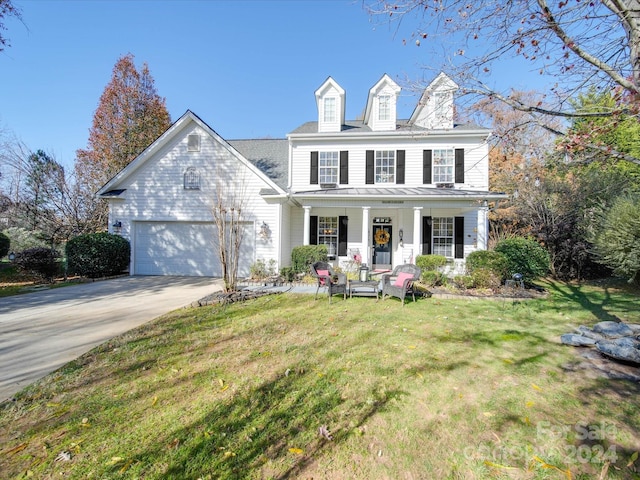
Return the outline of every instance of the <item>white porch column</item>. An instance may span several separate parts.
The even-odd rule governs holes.
[[[371,254],[370,249],[369,226],[369,213],[370,207],[362,207],[362,237],[363,251],[362,253],[363,263],[367,263],[371,268]]]
[[[478,210],[477,228],[476,237],[477,249],[482,250],[486,250],[488,245],[488,206],[486,200]]]
[[[421,219],[422,207],[414,207],[413,230],[413,243],[414,247],[413,254],[414,263],[417,256],[421,254],[421,240],[422,228]]]
[[[303,241],[303,245],[309,245],[310,233],[310,224],[311,208],[313,207],[308,206],[304,206],[304,212]]]

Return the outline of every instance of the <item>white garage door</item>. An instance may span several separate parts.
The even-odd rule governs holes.
[[[136,222],[135,227],[134,256],[134,274],[143,275],[211,276],[216,277],[222,277],[221,266],[215,249],[216,233],[216,227],[211,223],[161,222]],[[248,276],[250,267],[253,262],[254,240],[252,224],[246,224],[241,251],[241,257],[238,275],[242,277]]]

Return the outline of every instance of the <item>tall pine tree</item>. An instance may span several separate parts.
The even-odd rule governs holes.
[[[93,201],[93,195],[107,181],[127,165],[170,126],[171,122],[165,103],[165,99],[159,96],[146,62],[139,72],[135,67],[133,54],[128,54],[118,59],[114,67],[112,76],[100,98],[99,104],[95,112],[89,136],[87,149],[79,149],[76,153],[75,171],[79,186],[85,193],[85,201],[89,203]],[[106,227],[106,205],[99,204],[89,208],[97,229]]]

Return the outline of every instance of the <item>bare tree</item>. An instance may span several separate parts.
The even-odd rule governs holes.
[[[236,291],[240,257],[246,223],[247,205],[247,198],[243,181],[237,181],[233,183],[222,184],[219,179],[216,184],[215,202],[212,211],[216,231],[215,246],[217,255],[221,265],[225,292]],[[215,178],[223,178],[219,173]]]
[[[10,17],[14,17],[19,20],[22,20],[22,15],[20,10],[14,6],[12,0],[0,0],[0,53],[5,49],[3,48],[10,46],[8,39],[3,33],[7,29],[4,23],[5,19]]]
[[[542,122],[540,116],[562,118],[607,117],[613,126],[620,115],[638,115],[640,108],[640,6],[639,0],[569,0],[550,3],[546,0],[480,0],[473,2],[466,0],[362,0],[370,13],[395,26],[396,32],[402,34],[404,24],[417,21],[409,26],[410,32],[402,41],[431,49],[434,58],[445,58],[444,64],[435,66],[453,77],[460,86],[463,95],[483,96],[499,100],[513,108],[530,114],[551,132],[562,135],[564,130]],[[500,60],[517,57],[524,59],[529,68],[521,73],[547,78],[549,87],[542,99],[533,102],[506,89],[499,90],[490,78]],[[587,86],[615,91],[617,101],[613,106],[593,111],[577,111],[569,101]],[[608,147],[608,154],[640,164],[640,159]],[[597,149],[603,146],[587,142],[583,145]]]

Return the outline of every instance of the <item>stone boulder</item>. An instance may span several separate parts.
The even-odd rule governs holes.
[[[629,326],[625,324],[620,322],[608,321],[604,321],[598,323],[594,325],[593,330],[596,333],[598,333],[608,338],[617,338],[629,336],[633,336],[634,334],[633,330]]]
[[[568,333],[570,334],[565,334],[561,335],[561,342],[564,344],[574,346],[592,346],[596,344],[596,340],[582,335],[574,334]]]
[[[626,338],[621,338],[611,341],[601,341],[596,343],[596,349],[600,352],[609,357],[619,360],[633,363],[640,364],[640,350],[637,348],[638,344],[637,340]]]

